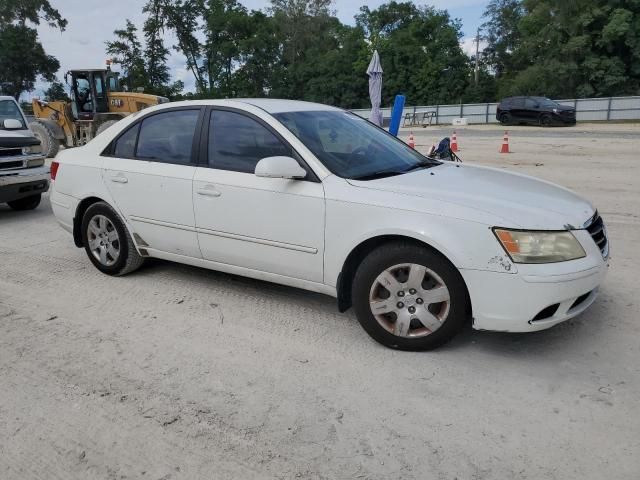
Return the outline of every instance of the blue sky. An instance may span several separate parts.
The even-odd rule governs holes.
[[[52,5],[58,9],[69,22],[66,30],[62,33],[45,25],[38,27],[40,38],[47,52],[59,59],[61,66],[58,76],[61,80],[65,72],[72,68],[103,68],[106,57],[105,42],[113,39],[113,30],[124,26],[127,17],[140,27],[144,19],[141,10],[146,0],[50,0]],[[421,1],[414,1],[419,5],[432,5],[440,9],[447,9],[452,17],[461,19],[464,33],[463,48],[471,53],[476,29],[483,21],[481,17],[488,0],[443,0]],[[369,8],[374,9],[385,2],[381,0],[366,1],[334,0],[334,11],[343,23],[354,24],[353,16],[358,12],[360,5],[368,4]],[[184,59],[176,52],[172,52],[169,64],[173,78],[183,80],[187,88],[193,85],[193,80],[184,67]],[[249,9],[261,10],[269,6],[269,0],[239,0]],[[166,41],[168,48],[173,45],[171,36],[167,36]],[[42,95],[40,85],[34,95]]]

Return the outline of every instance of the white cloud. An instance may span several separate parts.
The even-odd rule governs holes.
[[[460,41],[460,46],[465,54],[469,56],[475,56],[476,50],[476,37],[465,37]],[[479,51],[482,52],[487,46],[487,42],[481,39],[479,45]]]

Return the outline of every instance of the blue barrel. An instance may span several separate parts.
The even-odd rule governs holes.
[[[389,131],[392,135],[397,136],[399,130],[402,117],[405,100],[405,95],[396,95],[393,108],[392,110],[390,123],[389,127]]]

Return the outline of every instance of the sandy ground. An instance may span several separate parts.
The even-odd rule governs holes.
[[[0,205],[0,479],[248,479],[259,478],[348,479],[640,479],[640,308],[637,246],[640,242],[640,127],[633,125],[599,125],[560,129],[512,128],[510,156],[497,154],[503,130],[497,127],[458,128],[461,158],[470,163],[481,162],[559,182],[593,199],[608,224],[613,250],[612,268],[597,303],[579,318],[537,334],[498,334],[467,330],[446,347],[430,353],[404,353],[385,349],[369,339],[351,313],[338,314],[334,299],[289,288],[165,262],[152,262],[135,274],[117,279],[100,274],[55,222],[47,200],[34,212],[16,213]],[[452,129],[414,129],[419,148],[426,148]]]

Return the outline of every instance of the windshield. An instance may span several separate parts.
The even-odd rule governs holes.
[[[0,129],[4,129],[4,120],[9,119],[13,119],[17,120],[21,123],[23,128],[27,128],[23,117],[20,110],[17,105],[13,100],[0,100]]]
[[[280,113],[273,115],[302,141],[309,150],[333,173],[343,178],[358,179],[370,179],[401,174],[417,168],[439,165],[440,162],[426,158],[393,136],[362,118],[348,112],[338,111],[304,111]]]

